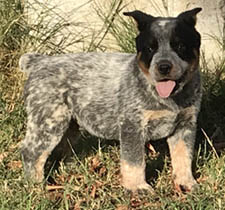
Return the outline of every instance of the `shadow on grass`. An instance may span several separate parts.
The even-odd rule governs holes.
[[[107,151],[109,146],[115,147],[119,147],[119,141],[115,140],[110,140],[100,139],[90,135],[86,133],[83,133],[79,136],[75,136],[71,133],[71,130],[76,130],[78,125],[74,122],[72,122],[69,129],[60,143],[54,150],[48,159],[46,166],[45,175],[49,174],[50,170],[53,171],[58,169],[62,160],[66,163],[70,162],[75,160],[73,158],[75,154],[79,159],[83,159],[87,157],[92,155],[101,148],[102,152]],[[165,156],[168,155],[168,146],[165,139],[161,140],[158,140],[150,143],[155,149],[157,153],[156,157],[152,157],[148,148],[146,146],[146,152],[148,157],[146,159],[146,178],[148,182],[155,182],[157,179],[159,174],[163,169],[165,161]],[[48,180],[50,183],[54,183],[54,181],[50,175]]]
[[[151,183],[153,183],[158,179],[159,175],[162,171],[165,165],[165,159],[169,154],[169,150],[166,139],[160,139],[162,140],[152,141],[148,142],[152,145],[156,152],[156,154],[154,155],[150,154],[151,152],[147,149],[148,158],[146,161],[146,180]]]
[[[201,106],[201,110],[199,114],[198,125],[196,144],[198,146],[204,145],[206,141],[206,136],[203,134],[202,129],[206,133],[213,146],[219,154],[225,147],[225,111],[224,107],[225,103],[225,79],[224,75],[225,71],[225,62],[220,65],[214,74],[206,72],[207,73],[202,73],[203,83],[203,94]],[[212,150],[212,145],[206,144],[207,150]]]

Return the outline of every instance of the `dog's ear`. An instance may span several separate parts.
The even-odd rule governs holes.
[[[153,21],[154,17],[145,13],[142,12],[138,10],[134,10],[136,11],[128,12],[127,12],[122,13],[126,16],[130,16],[134,18],[137,23],[137,24],[139,31],[143,31],[148,23],[152,21]]]
[[[183,21],[187,24],[193,27],[195,26],[197,19],[197,15],[196,17],[197,13],[198,13],[203,9],[201,8],[197,8],[187,11],[184,12],[179,15],[178,16],[177,18]]]

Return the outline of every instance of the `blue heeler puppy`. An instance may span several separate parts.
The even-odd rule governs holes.
[[[195,139],[197,115],[199,111],[201,98],[201,83],[199,69],[200,36],[195,27],[197,13],[201,11],[201,7],[182,13],[176,17],[154,17],[139,11],[128,12],[123,14],[134,18],[138,25],[139,33],[136,38],[137,54],[115,53],[81,53],[50,56],[33,53],[22,56],[20,60],[20,68],[29,75],[24,91],[26,111],[28,116],[26,137],[22,143],[22,155],[26,176],[41,182],[44,177],[44,167],[47,159],[53,150],[59,143],[73,122],[74,141],[78,141],[81,128],[96,136],[107,139],[115,139],[120,140],[122,185],[133,192],[144,189],[151,190],[151,186],[145,182],[145,141],[166,138],[169,146],[173,170],[173,177],[176,189],[188,191],[192,189],[196,183],[192,173],[192,158]]]

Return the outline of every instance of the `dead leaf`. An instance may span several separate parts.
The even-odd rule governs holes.
[[[18,144],[13,144],[9,147],[9,151],[12,152],[14,151],[19,147],[20,143],[16,143]]]
[[[105,175],[107,171],[106,166],[105,168],[104,166],[100,168],[99,173],[100,176],[104,176]]]
[[[96,194],[96,189],[97,189],[96,185],[92,185],[92,189],[90,195],[92,198],[95,198]]]
[[[198,178],[197,181],[199,183],[203,183],[208,180],[208,177],[206,176],[202,176]]]
[[[81,210],[80,206],[80,202],[79,202],[75,204],[73,209],[76,210]]]
[[[0,154],[0,163],[3,162],[4,159],[8,156],[8,152],[4,152]]]
[[[100,188],[103,184],[103,183],[99,181],[95,181],[95,184],[92,185],[91,188],[90,196],[93,198],[96,198],[96,193],[99,187]]]
[[[73,210],[81,210],[80,206],[82,202],[85,202],[85,199],[77,201],[73,208]]]
[[[135,208],[140,207],[140,206],[142,203],[138,197],[134,197],[131,199],[131,203],[130,203],[132,208]]]
[[[98,188],[104,185],[103,184],[101,181],[96,180],[95,182],[96,184],[97,189]]]
[[[153,158],[158,156],[160,154],[156,152],[153,146],[149,143],[146,145],[149,151],[149,152]]]
[[[62,189],[64,189],[64,186],[54,185],[47,185],[46,188],[47,191],[52,191]]]
[[[16,169],[22,168],[22,162],[20,161],[12,161],[8,163],[7,166],[11,169],[13,170]]]
[[[74,191],[80,191],[81,187],[82,186],[75,186],[73,187]]]
[[[129,207],[126,205],[118,205],[116,209],[117,210],[129,210]]]
[[[95,169],[98,169],[100,167],[101,163],[98,156],[96,156],[91,159],[90,168],[92,172],[93,170],[93,172],[97,170]]]
[[[156,152],[153,146],[149,143],[148,142],[147,147],[151,153],[155,154]]]
[[[47,193],[47,195],[48,199],[49,199],[54,202],[58,202],[57,201],[62,199],[64,196],[63,192],[64,193],[65,192],[59,191],[49,191],[49,193]]]

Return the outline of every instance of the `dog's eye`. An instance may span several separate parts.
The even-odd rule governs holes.
[[[179,41],[172,41],[171,44],[172,48],[179,54],[182,54],[186,52],[187,48],[185,44],[183,42]]]
[[[182,43],[178,43],[176,47],[176,50],[181,53],[186,51],[186,46]]]
[[[146,48],[149,53],[152,54],[158,49],[158,43],[156,39],[151,39],[148,44],[147,46],[146,44]]]
[[[149,53],[152,53],[156,51],[158,47],[157,43],[152,43],[154,44],[151,44],[148,48]]]
[[[152,47],[149,47],[148,50],[151,54],[154,50]]]

